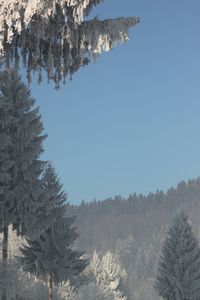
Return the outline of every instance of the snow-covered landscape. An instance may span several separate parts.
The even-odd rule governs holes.
[[[190,4],[180,1],[181,13],[177,3],[171,8],[169,3],[161,3],[157,0],[150,4],[143,0],[126,0],[125,4],[111,0],[106,9],[100,12],[110,17],[100,18],[96,13],[104,0],[0,0],[0,249],[0,300],[196,300],[200,299],[200,188],[199,155],[200,147],[197,135],[200,129],[199,115],[200,111],[199,92],[200,69],[198,51],[200,44],[196,37],[200,5],[197,0]],[[132,47],[132,33],[141,27],[136,35],[137,46],[134,53]],[[179,19],[184,20],[187,14],[189,25],[181,23],[175,27]],[[117,45],[127,43],[122,50],[113,50]],[[107,70],[102,63],[108,51]],[[67,90],[69,99],[59,100]],[[88,198],[93,192],[99,200]],[[126,10],[125,16],[121,16],[123,5]],[[154,17],[150,12],[150,5],[153,5]],[[40,92],[43,99],[34,99]],[[73,88],[80,93],[75,94]]]

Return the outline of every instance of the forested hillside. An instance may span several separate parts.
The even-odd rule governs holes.
[[[71,206],[70,214],[77,215],[76,221],[80,235],[78,242],[78,247],[87,251],[87,253],[91,253],[95,250],[103,253],[109,249],[118,256],[121,263],[126,270],[128,274],[127,278],[130,292],[134,300],[154,300],[159,299],[152,286],[155,276],[161,247],[169,226],[173,218],[179,211],[184,210],[193,226],[197,238],[199,238],[200,222],[200,178],[179,183],[176,188],[171,188],[165,193],[158,191],[147,196],[133,194],[126,199],[120,196],[102,201],[95,201],[91,203],[82,202],[80,206]]]
[[[110,299],[143,300],[156,300],[160,299],[153,286],[157,273],[157,267],[161,252],[163,242],[166,238],[168,230],[175,216],[180,212],[184,210],[193,226],[195,237],[200,241],[200,220],[199,216],[200,208],[200,178],[197,179],[179,183],[176,188],[172,188],[165,193],[161,191],[144,196],[142,195],[130,195],[127,200],[120,196],[102,201],[96,201],[89,203],[82,202],[79,206],[68,206],[68,214],[77,216],[76,221],[77,228],[80,235],[77,241],[77,249],[83,249],[87,258],[90,263],[88,267],[76,281],[71,283],[70,285],[66,282],[64,286],[55,291],[55,299],[76,299],[80,300],[91,299],[89,300],[99,299],[110,300]],[[19,291],[23,290],[24,299],[32,299],[33,296],[39,299],[44,299],[47,287],[40,281],[36,282],[31,280],[24,274],[12,267],[15,272],[12,271],[12,280],[10,280],[10,285],[17,285]],[[13,259],[14,255],[18,255],[19,246],[23,242],[10,231],[10,242],[8,246],[9,261]],[[30,294],[30,289],[24,290],[21,283],[33,286],[34,290]],[[58,296],[60,292],[63,296]],[[19,280],[15,279],[21,276]]]

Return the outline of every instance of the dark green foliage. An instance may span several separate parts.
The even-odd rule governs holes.
[[[52,166],[48,165],[43,177],[43,188],[47,191],[48,197],[46,197],[46,207],[43,208],[48,213],[47,217],[44,212],[44,218],[50,219],[51,225],[35,240],[27,239],[27,245],[21,248],[22,255],[19,259],[22,265],[24,271],[31,273],[45,281],[51,276],[53,282],[57,284],[62,281],[70,279],[77,275],[85,268],[87,264],[86,260],[82,259],[81,257],[83,253],[75,250],[73,246],[74,241],[77,239],[78,235],[74,226],[73,228],[74,217],[66,217],[68,204],[66,203],[67,197],[65,194]]]
[[[160,296],[167,300],[190,300],[197,300],[200,296],[200,250],[197,239],[195,237],[192,231],[192,226],[189,224],[187,216],[182,212],[175,219],[173,224],[170,228],[162,249],[162,254],[159,263],[158,270],[158,274],[156,280],[155,287],[158,292],[159,296]]]
[[[32,231],[36,220],[36,213],[40,206],[40,200],[43,196],[41,187],[40,176],[43,170],[44,162],[40,160],[40,156],[43,151],[42,143],[46,135],[42,135],[43,127],[40,117],[38,108],[34,108],[35,102],[31,96],[29,91],[15,71],[1,72],[0,77],[0,229],[2,230],[3,226],[7,226],[12,223],[19,234],[24,234],[27,230]]]
[[[72,247],[72,245],[77,236],[75,231],[70,224],[71,220],[67,218],[64,218],[59,220],[43,233],[38,239],[33,241],[27,240],[28,244],[21,249],[22,257],[20,258],[24,271],[28,272],[46,281],[47,280],[49,273],[52,277],[53,281],[57,284],[62,281],[68,280],[79,274],[86,266],[86,262],[84,259],[80,259],[83,253],[75,250]]]

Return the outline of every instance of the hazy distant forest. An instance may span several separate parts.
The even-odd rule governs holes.
[[[85,251],[86,257],[91,259],[91,265],[77,280],[80,286],[88,286],[88,280],[95,283],[98,288],[99,283],[95,279],[94,271],[98,264],[95,255],[99,255],[99,259],[109,253],[114,257],[107,262],[112,268],[112,264],[120,265],[120,272],[116,271],[115,281],[117,277],[123,279],[123,283],[120,288],[123,295],[115,297],[111,295],[111,299],[132,299],[137,300],[160,299],[153,286],[155,281],[161,249],[171,223],[178,212],[185,211],[188,215],[196,236],[199,240],[200,232],[199,210],[200,208],[199,196],[200,192],[200,178],[197,179],[179,183],[176,188],[172,188],[165,193],[158,191],[147,196],[133,194],[126,199],[120,196],[100,201],[94,201],[90,203],[83,202],[77,206],[70,205],[68,209],[67,216],[76,216],[75,223],[78,229],[80,235],[76,243],[77,248]],[[91,293],[82,289],[80,299],[110,299],[108,295],[99,294],[95,287],[91,286]],[[9,254],[11,258],[17,253],[22,241],[11,233],[12,237],[9,246]],[[32,294],[41,299],[44,297],[46,289],[40,282],[32,283]],[[61,299],[74,299],[74,295],[67,286],[66,297]],[[21,281],[30,283],[28,278],[24,279],[21,273]],[[124,278],[119,277],[123,269],[126,274]],[[16,274],[13,274],[13,283],[16,279]],[[25,294],[29,295],[28,290]]]
[[[43,118],[27,84],[22,82],[21,70],[26,73],[27,81],[31,85],[31,75],[36,73],[39,84],[46,75],[48,81],[53,81],[57,90],[82,67],[94,62],[102,52],[109,51],[119,44],[129,40],[129,30],[140,22],[139,17],[119,17],[114,19],[100,20],[98,16],[88,19],[91,9],[103,0],[4,0],[0,0],[0,257],[0,300],[160,300],[200,300],[200,294],[200,178],[180,183],[166,192],[158,191],[145,196],[141,194],[132,194],[126,199],[119,195],[101,201],[83,202],[79,206],[68,202],[68,196],[56,170],[51,162],[44,159],[44,143],[48,137],[44,131]],[[62,134],[58,147],[62,147],[63,138]],[[124,90],[122,98],[126,97]]]
[[[128,289],[133,299],[142,300],[154,299],[159,299],[153,287],[157,270],[157,264],[160,254],[162,244],[167,234],[168,228],[178,212],[184,211],[188,213],[189,218],[192,223],[196,236],[200,239],[200,224],[199,215],[200,203],[199,199],[200,191],[200,178],[197,179],[179,183],[176,188],[171,188],[165,193],[158,191],[147,196],[132,194],[125,200],[121,195],[114,198],[90,203],[83,203],[79,206],[70,206],[71,213],[77,216],[77,224],[80,234],[78,244],[81,249],[85,249],[89,254],[96,250],[98,252],[103,253],[109,249],[118,257],[121,264],[128,273],[127,279]]]

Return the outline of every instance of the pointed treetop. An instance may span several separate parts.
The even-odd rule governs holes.
[[[51,227],[44,232],[35,240],[27,239],[27,245],[25,245],[20,249],[22,256],[18,257],[19,261],[21,262],[23,270],[30,273],[43,280],[47,282],[48,275],[51,275],[53,280],[55,284],[68,280],[72,280],[76,276],[84,270],[88,263],[83,257],[84,253],[75,249],[74,243],[78,236],[78,234],[75,227],[73,227],[72,218],[62,217],[57,219],[55,223],[51,225]]]
[[[43,142],[47,136],[43,134],[43,126],[38,108],[34,105],[35,101],[31,96],[30,92],[27,87],[23,84],[19,75],[15,71],[5,72],[0,72],[0,163],[0,226],[12,224],[14,229],[16,229],[18,234],[24,235],[28,231],[32,231],[35,227],[37,220],[36,212],[41,209],[41,199],[43,199],[43,190],[41,187],[41,176],[45,162],[40,158],[43,151]]]
[[[180,212],[177,216],[169,229],[167,236],[164,242],[159,263],[158,264],[158,270],[156,280],[154,286],[158,293],[163,299],[167,300],[176,299],[174,300],[194,299],[198,299],[200,292],[200,251],[199,244],[193,232],[191,224],[189,223],[187,215],[183,212]]]

